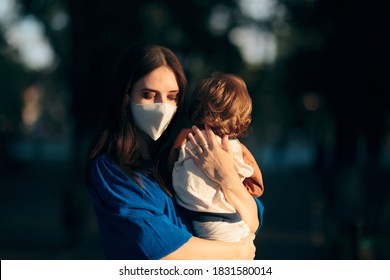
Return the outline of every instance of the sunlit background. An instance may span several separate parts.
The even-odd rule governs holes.
[[[253,152],[263,172],[265,189],[262,199],[265,206],[264,225],[256,240],[256,259],[390,259],[390,127],[389,74],[390,27],[383,1],[289,0],[187,0],[148,1],[56,0],[0,0],[0,259],[103,259],[96,220],[84,182],[84,162],[88,147],[99,126],[108,96],[113,70],[121,52],[130,44],[140,41],[162,44],[174,50],[183,64],[190,83],[199,75],[211,69],[234,73],[243,77],[247,84],[254,104],[251,136],[241,139]]]

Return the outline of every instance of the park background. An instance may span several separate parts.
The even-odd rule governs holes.
[[[289,0],[169,0],[165,1],[97,0],[0,0],[0,259],[103,259],[97,224],[90,199],[84,184],[84,163],[88,147],[99,126],[107,99],[113,70],[121,52],[128,46],[139,41],[161,44],[174,50],[182,62],[190,83],[199,75],[212,69],[234,73],[244,77],[253,100],[252,134],[242,140],[253,152],[263,172],[265,189],[262,199],[265,206],[264,225],[256,239],[256,259],[390,259],[390,126],[389,75],[390,27],[384,1]]]

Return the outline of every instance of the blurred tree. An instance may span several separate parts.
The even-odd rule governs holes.
[[[304,92],[313,91],[319,93],[324,101],[324,105],[334,128],[334,162],[329,170],[323,169],[323,191],[328,194],[328,207],[333,219],[337,221],[341,235],[351,236],[356,235],[356,221],[360,219],[364,220],[365,234],[373,235],[379,234],[384,209],[388,192],[385,188],[385,167],[381,164],[379,155],[385,138],[390,110],[389,97],[389,87],[386,76],[387,68],[390,62],[389,50],[390,44],[390,28],[383,1],[330,1],[326,0],[306,1],[293,1],[283,0],[290,13],[289,25],[298,38],[285,61],[285,89],[292,102],[298,102]],[[297,125],[304,125],[305,114],[297,105],[295,114]],[[356,239],[349,257],[358,258]]]
[[[20,132],[21,118],[21,105],[20,92],[23,91],[28,79],[28,74],[25,70],[22,65],[8,58],[8,56],[2,55],[0,58],[0,75],[1,79],[0,88],[0,163],[1,171],[8,172],[13,171],[13,161],[10,152],[11,143]],[[2,44],[1,50],[6,53],[6,47]]]
[[[373,160],[377,159],[385,129],[385,118],[389,108],[388,88],[384,74],[389,61],[389,55],[387,50],[389,46],[389,23],[383,11],[383,3],[379,1],[370,2],[362,1],[352,1],[340,3],[336,1],[293,1],[283,0],[290,13],[289,25],[298,38],[293,45],[292,51],[289,55],[286,68],[286,91],[296,100],[303,93],[307,91],[319,91],[325,99],[327,109],[331,112],[337,127],[337,143],[336,152],[337,162],[341,164],[350,164],[356,162],[357,138],[362,133],[367,139],[367,157]]]

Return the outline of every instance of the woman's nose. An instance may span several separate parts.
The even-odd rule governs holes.
[[[154,100],[155,103],[163,103],[167,102],[167,98],[160,95],[157,95]]]

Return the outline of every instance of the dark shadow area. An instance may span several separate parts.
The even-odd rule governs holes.
[[[83,1],[71,0],[41,1],[18,1],[18,18],[35,18],[41,23],[44,36],[50,43],[56,57],[50,68],[32,69],[19,60],[22,51],[14,46],[7,30],[17,24],[11,20],[0,20],[0,135],[0,259],[103,259],[98,228],[84,180],[84,165],[88,147],[103,118],[114,68],[123,50],[129,45],[140,41],[160,44],[175,50],[182,62],[190,83],[200,74],[211,69],[239,74],[246,81],[253,100],[253,134],[242,140],[254,154],[263,172],[265,189],[262,199],[265,206],[264,226],[257,237],[257,259],[390,259],[390,109],[388,73],[390,62],[390,27],[383,1],[337,1],[333,0],[293,1],[273,0],[274,14],[260,18],[261,10],[251,16],[234,1],[184,1],[180,0],[158,1]],[[271,35],[274,41],[259,40],[254,50],[261,50],[263,43],[277,42],[273,61],[250,64],[238,44],[233,42],[233,30],[246,25]]]

